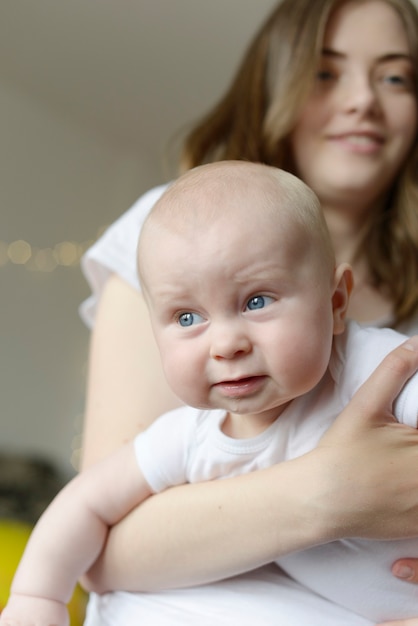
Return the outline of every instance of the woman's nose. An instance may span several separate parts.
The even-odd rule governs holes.
[[[211,339],[210,354],[211,358],[218,360],[223,359],[233,359],[245,355],[251,351],[252,345],[249,337],[245,330],[240,324],[235,323],[225,323],[218,325],[214,325],[211,331]]]
[[[380,109],[379,99],[376,87],[368,75],[364,75],[349,78],[342,91],[341,96],[341,103],[344,110],[349,113],[355,113],[363,115],[375,115],[379,113]]]

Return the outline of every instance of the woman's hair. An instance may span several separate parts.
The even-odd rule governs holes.
[[[182,171],[209,162],[227,159],[238,159],[264,163],[292,171],[291,157],[286,140],[294,126],[313,84],[320,59],[326,25],[333,10],[347,2],[364,2],[368,0],[282,0],[254,37],[226,94],[207,116],[190,132],[184,144],[180,166]],[[366,255],[374,286],[393,300],[396,324],[407,319],[418,310],[418,141],[415,141],[411,154],[401,170],[390,193],[384,211],[370,217],[357,255]],[[416,7],[410,0],[383,0],[396,10],[405,28],[413,61],[414,68],[418,68],[418,15]],[[418,102],[418,83],[415,75],[415,89]]]

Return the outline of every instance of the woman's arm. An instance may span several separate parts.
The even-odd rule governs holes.
[[[155,344],[145,303],[141,295],[119,277],[113,275],[108,280],[101,297],[91,341],[86,410],[83,436],[82,469],[102,458],[121,445],[132,439],[163,413],[181,404],[168,387],[162,372],[158,350]]]
[[[97,590],[113,589],[142,590],[190,585],[221,578],[258,566],[288,552],[340,537],[355,535],[374,538],[410,536],[418,534],[418,444],[418,435],[411,429],[382,420],[391,421],[390,412],[391,403],[405,381],[418,366],[418,353],[399,347],[383,364],[338,420],[317,449],[301,458],[258,472],[232,479],[174,488],[149,499],[111,531],[105,551],[90,573],[89,585]],[[87,464],[135,434],[162,411],[172,407],[178,401],[167,391],[148,324],[145,331],[146,309],[139,295],[115,276],[109,283],[102,298],[93,339],[84,459]],[[400,490],[399,485],[405,482],[405,475],[409,482],[408,489]]]

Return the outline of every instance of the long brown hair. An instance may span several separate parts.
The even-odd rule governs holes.
[[[363,2],[368,0],[282,0],[268,18],[253,39],[229,88],[221,100],[188,135],[184,144],[181,160],[181,171],[212,161],[227,159],[240,159],[264,163],[292,171],[287,141],[311,88],[319,62],[326,25],[332,12],[347,1]],[[396,324],[408,319],[418,310],[418,140],[413,148],[389,194],[386,206],[380,214],[370,216],[358,254],[367,258],[373,285],[393,301]],[[405,28],[415,69],[418,69],[418,11],[410,0],[383,0],[396,10]],[[415,75],[416,98],[418,103],[418,83]]]

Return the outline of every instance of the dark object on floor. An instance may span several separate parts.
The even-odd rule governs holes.
[[[40,458],[31,458],[0,453],[0,518],[13,519],[34,525],[41,514],[65,483],[63,478],[57,469],[51,462]]]

